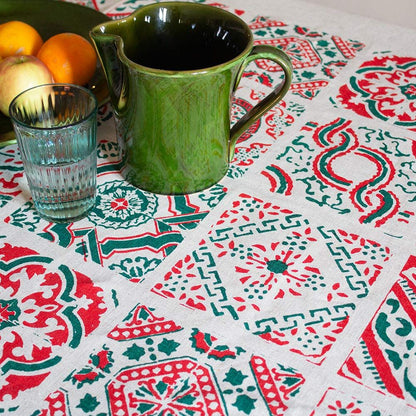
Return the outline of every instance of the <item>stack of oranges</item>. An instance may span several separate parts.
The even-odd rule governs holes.
[[[30,55],[35,56],[46,65],[56,83],[69,83],[81,85],[87,84],[95,72],[97,59],[95,51],[93,47],[87,39],[75,33],[63,33],[57,34],[44,41],[35,28],[28,24],[20,21],[10,21],[0,25],[0,60],[9,56],[16,55]]]

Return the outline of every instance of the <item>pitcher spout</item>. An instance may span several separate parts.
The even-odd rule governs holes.
[[[128,81],[126,64],[120,58],[120,51],[122,51],[124,42],[122,36],[114,30],[112,22],[108,22],[97,26],[92,29],[89,34],[97,52],[100,61],[107,81],[110,98],[114,110],[117,114],[121,113],[126,106],[127,98],[127,83]]]

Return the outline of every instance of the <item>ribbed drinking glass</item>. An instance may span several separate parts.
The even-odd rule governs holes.
[[[12,101],[9,111],[34,204],[41,217],[53,222],[72,222],[86,216],[94,206],[96,195],[96,167],[97,163],[96,144],[97,114],[97,100],[91,91],[79,86],[67,84],[47,84],[28,89],[19,95]]]

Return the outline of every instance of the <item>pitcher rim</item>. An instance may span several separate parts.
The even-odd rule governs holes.
[[[137,68],[143,68],[144,71],[154,75],[167,76],[183,76],[195,74],[203,74],[222,71],[228,68],[241,59],[248,55],[253,47],[254,39],[253,34],[247,23],[238,16],[230,12],[219,7],[205,4],[195,3],[188,1],[162,1],[155,3],[145,5],[137,9],[126,17],[104,22],[93,27],[89,32],[90,37],[94,40],[94,36],[106,36],[114,38],[118,43],[117,54],[120,59]],[[184,5],[203,8],[216,9],[238,21],[243,25],[246,30],[248,35],[247,44],[243,50],[239,54],[232,58],[215,65],[197,69],[175,70],[161,69],[147,66],[136,62],[127,57],[124,50],[124,39],[119,35],[103,33],[102,29],[115,23],[133,19],[137,13],[149,8],[159,8],[167,5]]]

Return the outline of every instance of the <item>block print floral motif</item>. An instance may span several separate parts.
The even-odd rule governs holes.
[[[336,98],[342,106],[362,116],[386,121],[416,132],[416,58],[391,55],[379,55],[361,65],[354,75],[350,78],[349,83],[340,87],[339,92]]]
[[[118,144],[114,141],[106,140],[101,140],[98,146],[98,150],[97,154],[99,162],[97,168],[97,174],[99,178],[105,174],[117,172],[121,169],[121,162],[119,159],[119,155],[120,153]]]
[[[101,10],[104,10],[106,15],[113,19],[117,19],[121,18],[126,17],[132,13],[136,9],[142,5],[147,3],[142,0],[127,0],[125,1],[120,1],[115,4],[112,1],[111,4],[106,6],[100,7]],[[98,0],[90,0],[96,2]],[[105,0],[100,0],[98,1],[102,2]]]
[[[43,408],[44,409],[38,411],[37,415],[42,416],[66,416],[70,415],[70,411],[67,404],[65,396],[65,392],[61,390],[58,390],[48,395],[49,396],[45,400],[47,403],[47,407]]]
[[[357,253],[367,255],[371,251],[380,255],[385,261],[389,258],[384,249],[378,244],[355,235],[346,233],[342,230],[327,230],[323,227],[319,228],[320,235],[314,235],[312,228],[308,227],[302,231],[298,230],[288,235],[282,242],[274,241],[268,245],[258,244],[249,247],[235,267],[236,276],[241,283],[246,286],[243,292],[250,293],[248,299],[256,299],[255,293],[263,292],[262,299],[267,294],[272,295],[275,300],[291,297],[300,297],[310,292],[319,292],[319,296],[329,302],[337,299],[348,298],[348,290],[354,290],[356,297],[365,297],[368,292],[368,286],[374,282],[382,268],[380,265],[357,259],[356,264],[357,273],[345,274],[345,281],[334,283],[328,287],[326,280],[311,252],[318,252],[313,247],[314,243],[323,238],[328,240],[327,246],[331,256],[340,257],[338,252],[342,242],[352,245],[347,249],[352,253],[343,260],[338,260],[340,265],[346,260],[355,259]],[[247,305],[245,299],[237,298],[243,303],[237,310],[241,311],[246,309]],[[232,241],[227,245],[234,250],[236,244]],[[250,306],[259,311],[259,306],[253,302]],[[348,271],[348,266],[343,264],[342,268],[344,272]],[[239,244],[239,252],[243,255],[243,246]],[[226,255],[225,251],[218,254],[218,256]],[[248,288],[256,288],[254,291]]]
[[[333,388],[329,388],[313,411],[310,416],[339,416],[344,415],[353,416],[357,415],[376,416],[394,416],[389,413],[380,410],[356,398],[350,396]]]
[[[283,101],[270,110],[260,119],[250,126],[248,130],[241,135],[237,141],[234,157],[230,164],[227,176],[231,178],[239,178],[243,176],[251,165],[264,154],[266,153],[277,138],[283,134],[287,127],[293,124],[296,116],[301,114],[304,110],[302,106],[290,105]],[[265,97],[265,93],[257,92],[251,89],[244,95],[249,95],[247,99],[238,97],[234,99],[232,110],[232,125],[251,110],[255,104]],[[261,141],[256,141],[252,135],[260,133],[260,129],[264,130],[266,134],[261,134]],[[238,91],[244,91],[240,88],[235,95],[239,95]]]
[[[42,237],[65,247],[74,246],[76,251],[88,259],[100,264],[108,264],[110,268],[120,273],[123,277],[133,280],[141,280],[146,271],[153,270],[166,254],[170,253],[182,239],[180,232],[172,227],[183,223],[186,229],[201,220],[207,214],[197,205],[193,204],[183,196],[163,198],[164,205],[168,207],[165,215],[160,215],[158,210],[160,197],[143,192],[121,180],[107,181],[98,187],[97,205],[89,218],[75,224],[52,224],[40,219],[30,201],[5,220],[13,225],[35,232]],[[136,256],[125,258],[121,253],[138,251]],[[103,218],[107,218],[104,225]],[[119,255],[119,263],[116,262]],[[160,219],[156,218],[159,213]]]
[[[115,181],[98,186],[96,206],[88,218],[96,224],[112,228],[130,228],[141,224],[151,220],[157,209],[157,198],[155,195],[142,191],[137,188],[122,181]]]
[[[77,388],[81,388],[85,383],[90,384],[95,383],[98,379],[106,377],[106,374],[109,374],[114,363],[113,353],[108,347],[104,346],[101,350],[96,353],[91,354],[88,362],[86,366],[79,371],[74,370],[65,380],[66,381],[70,380]]]
[[[314,135],[314,140],[322,149],[319,155],[314,159],[313,164],[314,173],[324,184],[343,192],[349,192],[349,198],[356,209],[364,214],[360,217],[360,222],[365,223],[374,222],[376,226],[380,226],[398,211],[399,202],[395,193],[385,188],[389,185],[394,176],[395,168],[387,155],[364,145],[360,145],[358,137],[354,130],[350,128],[350,122],[339,119],[330,125],[317,129]],[[371,167],[365,171],[366,178],[353,179],[337,172],[337,162],[346,155],[351,156],[358,160],[363,159]]]
[[[320,363],[340,332],[348,322],[358,300],[366,297],[372,284],[376,281],[385,264],[390,258],[390,250],[376,242],[341,230],[312,225],[299,214],[249,195],[241,194],[239,199],[233,202],[233,208],[224,212],[209,234],[209,240],[202,240],[197,249],[178,260],[164,276],[162,281],[155,284],[152,291],[162,296],[176,299],[187,307],[211,312],[215,315],[229,314],[234,320],[244,320],[244,327],[267,341],[287,346],[293,351],[305,356],[312,362]],[[309,310],[293,309],[294,299],[306,297],[313,300],[314,307]],[[253,235],[261,235],[261,242],[252,244]]]
[[[252,135],[259,131],[261,120],[257,120],[249,129],[242,134],[237,141],[232,162],[226,176],[233,178],[237,178],[242,177],[250,165],[264,153],[268,150],[273,140],[266,140],[270,137],[266,138],[265,142],[254,142],[252,139]],[[255,95],[254,91],[251,91],[250,98],[251,98],[250,102],[245,99],[237,97],[233,101],[231,117],[234,122],[240,119],[253,108],[252,102],[259,101],[259,97]]]
[[[414,204],[416,192],[413,179],[415,168],[415,160],[416,148],[413,141],[404,137],[397,137],[388,132],[359,125],[343,118],[338,118],[327,123],[320,124],[313,122],[307,123],[303,128],[300,135],[284,148],[276,157],[276,161],[265,168],[262,173],[269,182],[271,191],[289,194],[301,192],[309,202],[322,206],[326,206],[340,214],[354,214],[360,223],[382,228],[387,232],[399,237],[405,234],[409,224],[415,223],[416,213]],[[352,170],[351,165],[358,168]]]
[[[214,1],[214,2],[207,0],[195,0],[201,3],[204,3],[211,6],[216,7],[218,7],[227,10],[232,13],[237,15],[238,16],[244,16],[245,12],[244,10],[236,8],[232,8],[229,6],[225,4],[217,2]]]
[[[12,199],[21,193],[21,189],[19,185],[19,179],[23,177],[23,168],[22,163],[18,155],[17,144],[12,146],[7,146],[0,150],[0,208],[4,206]]]
[[[121,323],[117,325],[109,332],[108,337],[117,341],[124,341],[169,334],[183,330],[181,326],[177,325],[174,321],[160,316],[156,316],[153,310],[142,305],[138,305],[133,310]],[[241,347],[233,348],[219,342],[217,338],[208,333],[203,332],[197,328],[193,328],[189,339],[194,350],[205,355],[209,358],[222,361],[234,358],[244,351]]]
[[[99,106],[98,110],[97,119],[97,124],[100,131],[101,126],[107,121],[111,120],[113,116],[113,113],[111,105],[109,101],[107,101]]]
[[[55,365],[61,361],[61,353],[63,345],[73,349],[78,346],[82,338],[92,333],[97,327],[106,308],[101,289],[93,284],[90,278],[63,265],[54,270],[49,265],[53,259],[40,255],[32,249],[14,246],[3,242],[0,249],[0,285],[1,289],[0,304],[0,327],[2,335],[0,342],[0,369],[2,376],[0,386],[0,400],[14,399],[24,390],[40,385]]]
[[[53,398],[63,400],[62,391],[67,391],[65,401],[68,405],[68,412],[73,408],[89,411],[130,414],[151,415],[162,413],[180,415],[231,415],[282,414],[287,408],[287,402],[299,393],[305,381],[303,375],[295,369],[268,361],[263,357],[237,346],[227,344],[199,328],[182,328],[166,317],[162,317],[144,305],[138,305],[127,317],[110,332],[108,343],[90,355],[88,363],[70,374],[65,380],[67,384],[47,398],[47,403],[52,403]],[[108,397],[108,402],[98,402],[96,393],[103,389],[102,395]],[[137,325],[129,326],[135,320],[141,321],[140,335],[133,333]],[[180,331],[174,332],[165,326],[170,323]],[[254,398],[257,391],[263,397],[263,401]],[[152,329],[146,332],[146,322]],[[125,332],[120,338],[121,331]]]
[[[294,70],[291,91],[298,96],[307,99],[311,99],[334,78],[350,59],[354,58],[358,52],[364,48],[364,44],[357,41],[344,40],[339,37],[313,31],[303,27],[287,25],[283,22],[270,19],[266,17],[258,16],[249,25],[255,37],[255,44],[265,44],[280,48],[286,52],[291,59]],[[257,71],[251,66],[252,70],[244,75],[255,79],[262,84],[271,87],[276,76],[280,77],[281,71],[280,66],[265,60],[258,60],[257,65]],[[258,75],[258,69],[265,71]]]
[[[251,368],[255,376],[262,395],[266,403],[271,415],[283,415],[288,408],[286,404],[288,400],[299,392],[305,380],[302,374],[292,368],[288,368],[281,365],[277,367],[271,368],[267,365],[266,360],[260,356],[253,356],[250,362]]]
[[[245,352],[242,348],[238,347],[235,350],[226,345],[219,343],[217,338],[208,333],[203,332],[197,328],[194,328],[190,339],[192,343],[192,347],[198,352],[206,354],[208,358],[223,361],[227,359],[234,358],[240,354],[240,353]]]
[[[130,344],[124,351],[122,355],[133,361],[138,361],[144,358],[156,362],[159,357],[154,353],[155,349],[152,345],[156,344],[158,353],[164,353],[165,357],[171,355],[179,345],[173,339],[161,338],[160,335],[170,335],[183,329],[173,321],[163,317],[159,317],[154,314],[152,309],[142,305],[137,305],[120,324],[116,325],[108,334],[108,339],[117,342],[126,342],[145,339],[147,353],[144,348],[135,343]],[[107,344],[90,355],[88,363],[82,367],[75,369],[64,379],[79,389],[89,385],[95,385],[99,380],[108,378],[112,373],[117,364],[117,355],[122,348],[116,349],[113,344],[111,349]],[[153,342],[152,337],[156,337],[157,343]]]
[[[182,328],[173,321],[162,317],[155,316],[152,310],[144,306],[139,305],[133,309],[133,310],[123,321],[123,322],[113,328],[108,335],[108,337],[118,341],[122,341],[174,332],[181,330]]]
[[[339,374],[367,387],[392,395],[404,400],[416,410],[416,376],[414,370],[414,364],[416,357],[416,257],[412,256],[404,267],[399,278],[394,284],[360,338],[359,344],[352,350],[339,372]]]
[[[141,281],[146,273],[156,268],[166,255],[170,254],[183,238],[182,233],[196,227],[209,211],[214,206],[223,198],[227,189],[219,184],[195,195],[157,196],[141,191],[122,180],[114,180],[114,175],[109,175],[107,181],[99,185],[99,193],[95,209],[88,218],[73,224],[56,224],[45,222],[39,216],[30,201],[6,218],[6,222],[33,232],[50,241],[65,247],[72,247],[87,260],[108,266],[122,277],[134,281]],[[131,254],[127,257],[123,254],[127,252]],[[126,228],[127,221],[131,227]],[[108,220],[102,223],[105,216]]]
[[[104,7],[105,9],[105,3],[109,1],[107,0],[64,0],[67,2],[75,3],[80,5],[96,9],[97,10],[103,10]]]
[[[193,360],[187,358],[169,360],[162,364],[150,364],[126,369],[120,372],[108,386],[108,395],[112,414],[124,413],[129,415],[129,409],[137,409],[138,413],[143,415],[162,414],[194,414],[212,416],[216,415],[221,416],[226,414],[224,404],[214,377],[210,368],[197,363]]]

